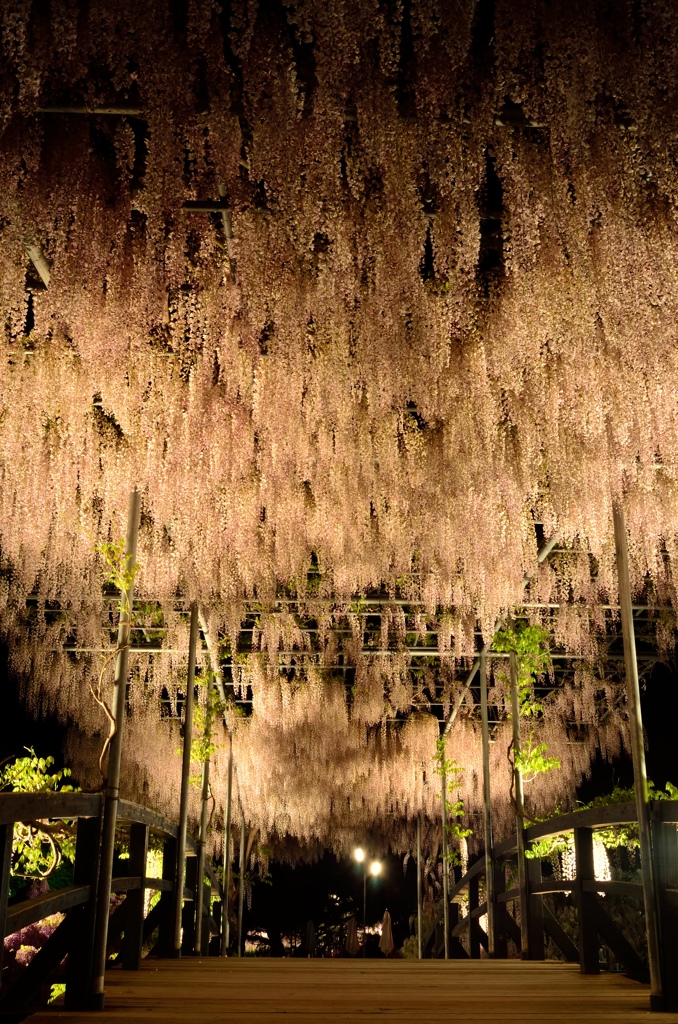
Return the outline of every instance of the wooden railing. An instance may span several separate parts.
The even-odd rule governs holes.
[[[92,968],[92,945],[97,914],[104,911],[96,906],[103,802],[100,794],[46,792],[0,794],[0,924],[3,942],[0,946],[0,967],[5,937],[59,912],[66,916],[11,985],[4,982],[0,988],[0,1014],[19,1018],[37,1007],[48,983],[57,978],[65,982],[65,1008],[76,1010],[88,1008]],[[157,956],[173,955],[175,887],[178,874],[177,842],[178,826],[160,814],[122,799],[118,805],[118,827],[128,835],[129,859],[115,864],[129,872],[125,875],[114,873],[111,886],[112,897],[108,927],[108,950],[116,951],[109,964],[120,962],[126,969],[139,969],[144,948]],[[17,903],[8,904],[14,822],[41,822],[61,820],[76,822],[76,845],[72,885]],[[206,886],[201,923],[194,920],[197,865],[194,842],[188,839],[186,849],[186,869],[182,918],[182,952],[194,952],[197,927],[200,931],[199,949],[203,955],[218,951],[221,913],[210,914],[211,894],[216,893],[223,901],[223,891],[210,864],[206,862],[206,874],[211,884]],[[146,876],[149,841],[152,835],[162,848],[162,878]],[[161,893],[155,906],[145,915],[145,893],[149,890]]]
[[[635,897],[642,909],[643,887],[639,882],[595,880],[592,841],[596,829],[637,822],[636,802],[597,807],[552,818],[524,829],[526,848],[535,841],[568,833],[574,833],[575,878],[564,880],[542,878],[542,860],[526,858],[527,892],[522,901],[517,883],[507,888],[507,874],[517,878],[516,861],[518,851],[517,834],[494,847],[491,862],[494,880],[494,934],[490,938],[479,922],[488,912],[487,902],[479,902],[480,880],[486,878],[487,860],[483,854],[450,891],[450,954],[454,957],[480,957],[481,947],[499,957],[507,957],[509,939],[525,959],[544,960],[546,935],[551,939],[567,961],[580,963],[582,973],[599,973],[599,949],[604,943],[629,975],[645,982],[649,973],[645,962],[610,917],[597,894]],[[660,951],[665,1005],[656,1009],[678,1010],[678,893],[678,801],[657,801],[651,805],[654,891],[660,922]],[[578,942],[568,935],[542,898],[555,892],[573,895],[578,923]],[[442,900],[436,907],[435,919],[423,942],[424,956],[440,957],[444,949]],[[528,922],[526,950],[522,947],[518,915]],[[468,914],[460,916],[459,899],[468,896]],[[509,913],[509,903],[517,909],[516,917]]]

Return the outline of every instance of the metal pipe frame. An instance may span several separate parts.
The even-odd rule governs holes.
[[[242,948],[244,905],[244,884],[245,868],[244,864],[245,856],[245,821],[244,810],[241,810],[240,846],[239,855],[239,879],[238,902],[238,947],[237,956],[240,957],[244,954]]]
[[[198,839],[196,844],[197,862],[197,877],[195,897],[195,919],[194,950],[195,954],[200,955],[204,952],[202,948],[202,919],[204,911],[204,883],[210,779],[211,713],[210,707],[212,696],[213,680],[210,673],[206,690],[206,706],[204,736],[206,752],[202,767],[201,800],[201,810]]]
[[[228,954],[230,939],[229,896],[230,889],[231,867],[230,842],[231,824],[233,759],[232,738],[229,733],[229,757],[224,836],[223,871],[223,889],[220,955],[225,958]]]
[[[633,766],[641,857],[641,873],[646,925],[651,994],[649,998],[653,1009],[664,1009],[664,988],[661,968],[658,909],[654,875],[648,786],[638,672],[632,609],[627,540],[624,511],[618,502],[613,505],[614,530],[622,624]]]
[[[177,844],[177,872],[173,903],[173,929],[172,956],[181,957],[182,933],[182,913],[186,868],[186,848],[192,740],[193,730],[193,718],[196,651],[198,635],[198,612],[197,605],[194,601],[191,608],[190,636],[184,723],[179,821]]]
[[[521,953],[522,959],[529,959],[530,954],[529,931],[529,910],[528,887],[525,853],[525,815],[522,771],[517,763],[521,752],[520,710],[518,690],[518,672],[517,655],[512,650],[510,660],[510,682],[512,715],[514,771],[513,769],[517,841],[517,861],[519,881]]]
[[[448,718],[443,731],[443,737],[447,736],[460,710],[467,692],[470,688],[480,668],[480,654],[489,655],[491,644],[484,644],[479,655],[475,659],[472,667],[465,681],[464,686]],[[557,531],[540,547],[537,556],[537,562],[539,566],[546,560],[553,550],[559,538]],[[523,579],[523,588],[529,584],[531,576],[527,573]]]
[[[486,656],[481,652],[480,664],[481,708],[482,736],[483,792],[485,847],[485,855],[486,869],[485,878],[487,913],[488,956],[492,957],[496,956],[495,946],[495,890],[493,837],[491,807],[491,785],[490,772],[488,706]]]
[[[117,652],[112,704],[115,729],[109,748],[107,772],[104,789],[104,805],[100,868],[97,898],[97,910],[93,945],[92,976],[90,995],[90,1005],[92,1009],[103,1009],[105,1004],[104,980],[106,963],[109,911],[115,842],[125,711],[131,611],[133,598],[134,581],[133,574],[128,588],[121,593]],[[136,564],[136,558],[140,513],[140,494],[135,488],[130,494],[125,552],[125,564],[129,572]]]
[[[444,758],[441,773],[442,822],[443,883],[443,915],[444,937],[444,959],[449,959],[450,950],[449,933],[449,855],[447,809],[447,781]]]
[[[423,955],[422,946],[423,937],[422,936],[422,846],[421,823],[421,815],[417,816],[417,916],[417,943],[418,959],[421,960]]]

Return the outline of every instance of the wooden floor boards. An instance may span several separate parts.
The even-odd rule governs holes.
[[[649,988],[619,976],[581,976],[577,967],[552,963],[522,963],[518,961],[393,961],[233,959],[185,960],[177,961],[145,961],[141,972],[112,971],[107,977],[107,1007],[102,1013],[68,1013],[56,1009],[30,1017],[30,1024],[174,1024],[293,1024],[368,1024],[391,1021],[395,1024],[445,1024],[449,1022],[547,1024],[569,1021],[573,1024],[637,1024],[654,1020],[659,1024],[678,1023],[678,1014],[649,1015]]]

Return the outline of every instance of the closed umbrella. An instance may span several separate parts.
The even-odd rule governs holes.
[[[379,943],[380,950],[387,956],[393,951],[394,945],[390,914],[387,909],[384,914],[382,925],[382,931]]]
[[[347,926],[345,948],[349,955],[354,956],[359,952],[359,945],[357,931],[357,924],[354,916],[352,915],[347,922]]]

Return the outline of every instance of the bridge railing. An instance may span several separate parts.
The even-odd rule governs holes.
[[[527,890],[522,899],[519,887],[510,883],[517,874],[515,864],[518,853],[517,833],[494,847],[490,861],[494,879],[493,942],[479,922],[488,912],[487,901],[479,902],[480,882],[486,880],[487,860],[484,853],[450,890],[450,924],[449,947],[451,957],[480,957],[481,947],[499,957],[507,957],[509,939],[525,959],[544,960],[546,938],[550,937],[567,961],[578,962],[583,973],[599,973],[599,949],[604,943],[630,976],[647,981],[647,965],[606,911],[599,894],[632,897],[642,902],[643,888],[640,882],[597,880],[594,873],[593,838],[596,830],[637,823],[636,802],[597,807],[562,815],[524,829],[526,850],[536,841],[565,834],[574,834],[575,877],[570,879],[543,878],[541,858],[526,858]],[[665,800],[651,804],[654,890],[660,921],[660,951],[666,1009],[678,1009],[678,901],[678,801]],[[576,942],[563,928],[542,898],[555,892],[573,895],[577,914],[578,938]],[[439,957],[444,949],[442,900],[437,906],[432,925],[423,942],[424,955]],[[528,947],[521,951],[520,919],[527,920]],[[468,897],[468,913],[461,917],[459,901]],[[509,904],[517,908],[515,917],[509,911]],[[641,872],[648,869],[641,862]]]
[[[44,993],[53,979],[65,982],[65,1004],[68,1009],[87,1009],[92,970],[92,948],[97,913],[108,913],[108,964],[119,962],[127,969],[139,969],[144,949],[158,956],[176,956],[173,950],[175,901],[178,872],[178,825],[156,812],[123,800],[118,803],[117,827],[130,852],[127,860],[117,860],[112,878],[110,907],[99,908],[96,901],[100,853],[103,800],[101,794],[46,792],[0,794],[0,927],[1,931],[0,958],[1,967],[5,938],[54,914],[65,915],[26,967],[9,982],[3,969],[3,983],[0,989],[0,1015],[24,1015],[44,1001]],[[8,901],[15,822],[43,824],[53,821],[75,822],[76,833],[73,884],[18,903]],[[186,845],[186,866],[182,918],[182,952],[191,953],[196,947],[196,928],[200,930],[199,948],[203,956],[217,950],[221,913],[210,916],[211,894],[223,899],[223,890],[209,862],[205,867],[210,883],[204,891],[202,922],[196,922],[194,909],[197,880],[196,844],[189,838]],[[161,849],[161,878],[147,876],[149,842]],[[147,891],[159,892],[160,897],[150,911]]]

